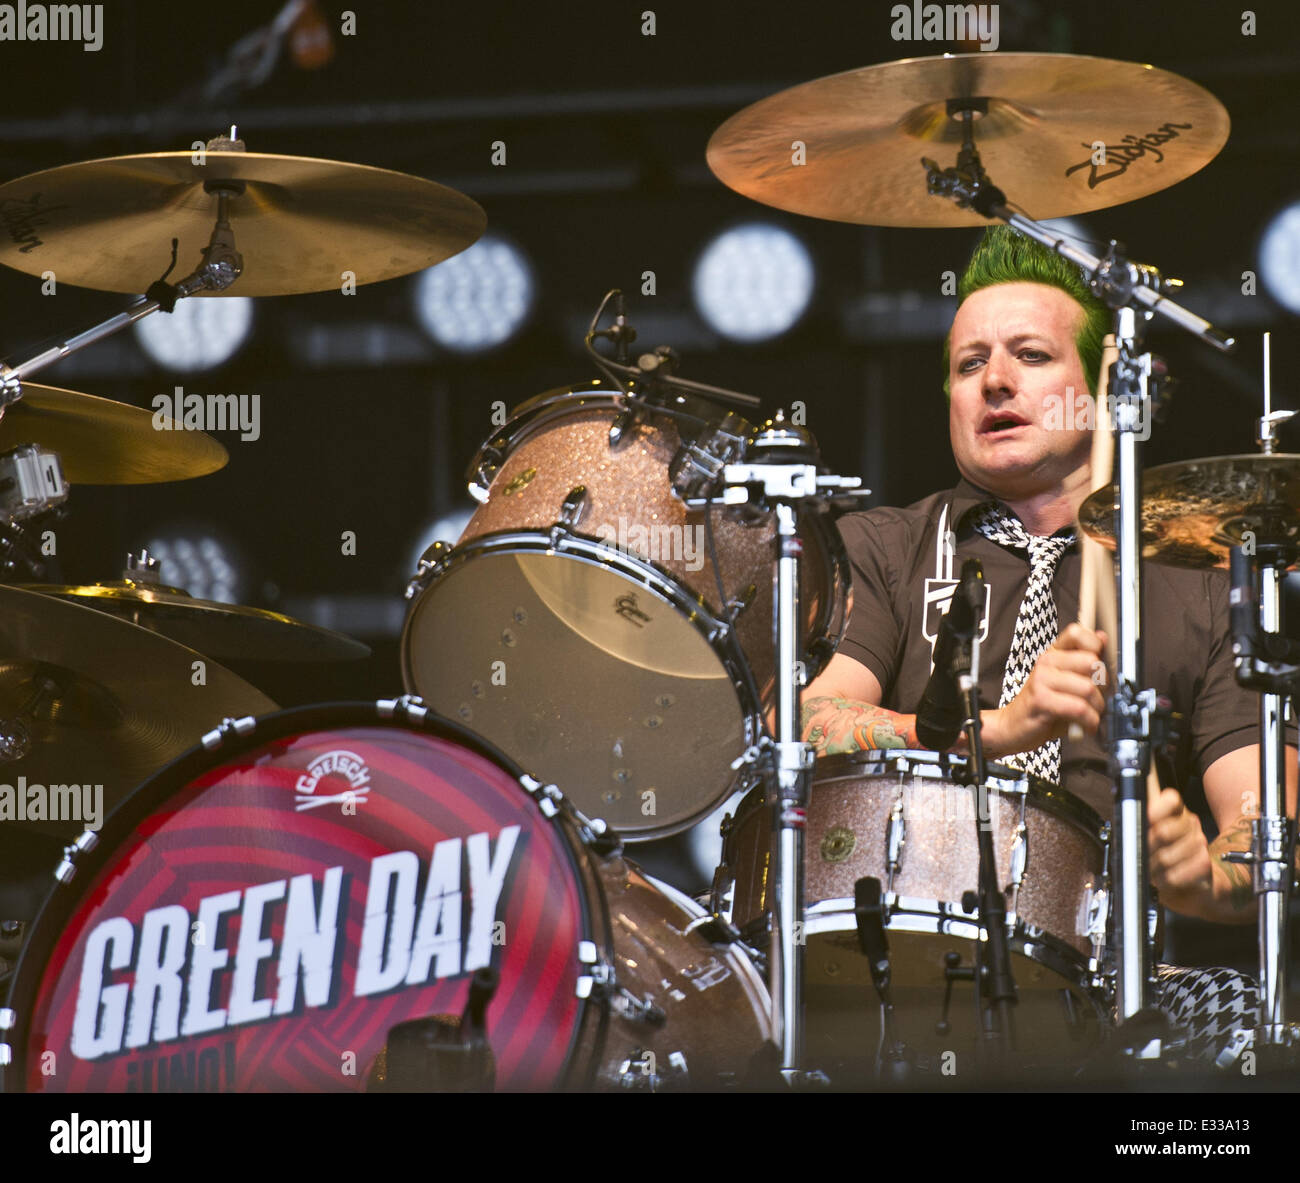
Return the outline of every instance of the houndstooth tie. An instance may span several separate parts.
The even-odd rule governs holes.
[[[990,504],[976,511],[971,523],[974,529],[999,545],[1027,552],[1030,564],[1028,584],[1018,613],[1003,680],[999,708],[1007,706],[1022,689],[1039,657],[1058,636],[1059,625],[1052,589],[1054,573],[1061,555],[1074,541],[1073,532],[1046,537],[1031,536],[1019,520],[999,505]],[[1000,762],[1059,785],[1060,775],[1060,740],[1053,740],[1032,751],[1003,758]]]

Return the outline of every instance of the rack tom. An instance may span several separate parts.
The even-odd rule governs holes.
[[[550,392],[526,403],[478,455],[471,468],[471,488],[482,501],[455,547],[432,547],[407,593],[411,602],[401,643],[404,683],[438,711],[475,729],[537,774],[561,784],[581,809],[606,819],[629,840],[657,838],[686,829],[714,809],[738,782],[732,764],[754,743],[775,700],[772,624],[775,522],[766,512],[743,520],[729,512],[688,508],[685,498],[719,491],[722,467],[743,457],[753,425],[708,403],[683,397],[643,404],[596,384]],[[839,532],[825,518],[811,515],[804,539],[801,588],[804,660],[810,680],[822,668],[840,639],[847,613],[850,579]]]

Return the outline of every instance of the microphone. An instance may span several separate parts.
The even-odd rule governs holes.
[[[627,322],[624,292],[616,290],[611,293],[615,298],[615,322],[610,328],[596,331],[591,334],[591,338],[603,337],[613,342],[615,346],[615,360],[620,364],[627,364],[629,357],[628,346],[637,340],[636,330]]]
[[[621,364],[627,364],[629,355],[628,346],[636,340],[637,335],[635,330],[627,323],[624,294],[620,289],[616,301],[616,313],[615,322],[612,331],[616,349],[616,360]]]
[[[941,622],[934,652],[934,668],[916,711],[917,738],[926,748],[945,752],[955,743],[966,717],[959,681],[960,674],[970,673],[973,645],[978,629],[984,594],[983,566],[972,557],[963,564],[961,580],[955,589],[949,608]]]

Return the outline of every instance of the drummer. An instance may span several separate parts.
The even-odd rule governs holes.
[[[959,284],[959,305],[945,346],[950,440],[961,482],[903,509],[883,508],[846,516],[839,523],[853,568],[854,606],[845,641],[803,698],[803,733],[821,755],[863,749],[920,748],[914,713],[929,677],[938,621],[965,558],[979,558],[988,584],[987,635],[981,644],[980,687],[983,735],[987,756],[1064,787],[1108,818],[1113,810],[1106,754],[1098,738],[1106,691],[1102,635],[1077,624],[1080,561],[1075,534],[1076,511],[1095,485],[1090,474],[1091,431],[1075,420],[1076,392],[1096,393],[1102,349],[1112,314],[1089,291],[1077,267],[1002,225],[986,231]],[[1222,858],[1228,850],[1248,850],[1259,797],[1258,699],[1235,683],[1228,631],[1228,582],[1225,573],[1145,565],[1145,683],[1171,699],[1184,721],[1163,791],[1148,800],[1149,871],[1161,903],[1182,914],[1223,923],[1251,923],[1257,914],[1250,871]],[[1255,990],[1249,979],[1226,969],[1198,970],[1158,967],[1159,1004],[1192,1033],[1190,1053],[1214,1058],[1247,1008],[1254,1026]],[[1218,834],[1210,839],[1185,799],[1195,771]],[[1295,809],[1295,758],[1287,760],[1289,809]],[[1066,736],[1073,723],[1085,734],[1077,743]]]

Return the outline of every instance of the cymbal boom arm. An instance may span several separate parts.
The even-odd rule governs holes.
[[[983,168],[970,135],[970,117],[967,111],[964,118],[964,141],[956,167],[945,169],[929,158],[922,158],[930,194],[952,198],[961,208],[972,208],[987,218],[999,220],[1079,266],[1084,271],[1094,292],[1113,309],[1125,307],[1148,313],[1158,313],[1224,353],[1233,351],[1235,340],[1164,294],[1177,282],[1164,279],[1154,267],[1129,261],[1113,240],[1104,259],[1071,244],[1027,216],[1012,211],[1003,192],[993,185]]]
[[[203,253],[203,261],[187,276],[172,285],[160,281],[152,285],[148,294],[123,311],[13,367],[0,364],[0,408],[21,398],[21,382],[65,357],[115,334],[148,315],[161,309],[170,312],[178,299],[204,291],[220,292],[232,285],[243,272],[242,256],[236,248],[234,234],[228,215],[228,199],[240,191],[243,182],[209,182],[206,187],[217,199],[217,213],[212,233]]]

